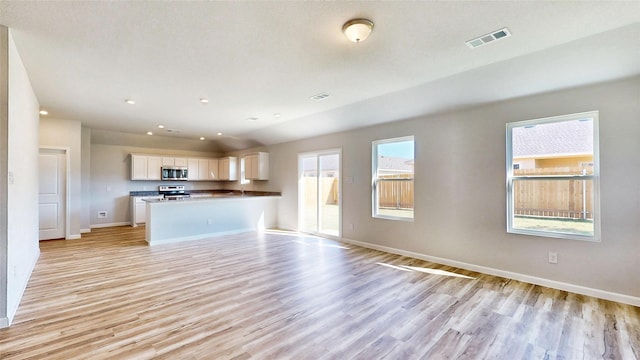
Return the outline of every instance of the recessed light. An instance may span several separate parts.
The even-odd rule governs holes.
[[[202,141],[206,139],[203,137],[198,138]]]
[[[48,111],[46,110],[40,110],[39,113],[41,115],[48,115]]]
[[[222,136],[224,134],[220,132],[217,133],[218,136]]]
[[[249,121],[256,121],[260,119],[257,117],[250,117],[246,119]]]
[[[149,135],[153,135],[153,132],[149,131],[145,134]]]
[[[125,101],[126,103],[131,105],[135,104],[135,101],[130,99],[125,99]]]
[[[205,98],[200,98],[200,102],[204,104],[210,103],[209,102],[209,100]]]
[[[274,116],[276,118],[280,118],[281,116],[281,114],[279,113],[274,113],[273,117]]]
[[[160,129],[164,129],[165,127],[165,126],[160,124],[159,126],[158,124],[158,128]]]

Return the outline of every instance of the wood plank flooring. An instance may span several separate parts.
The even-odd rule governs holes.
[[[144,241],[144,226],[97,229],[80,240],[41,242],[41,254],[12,327],[0,330],[0,359],[411,359],[640,359],[640,308],[504,279],[331,241],[281,232],[263,234],[249,233],[150,248]]]

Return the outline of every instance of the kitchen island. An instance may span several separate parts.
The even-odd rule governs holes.
[[[276,226],[276,220],[277,202],[280,197],[280,193],[248,193],[242,194],[233,192],[225,194],[217,194],[207,197],[197,197],[181,200],[168,200],[152,199],[146,201],[146,240],[150,246],[159,244],[200,239],[243,232],[260,230]]]

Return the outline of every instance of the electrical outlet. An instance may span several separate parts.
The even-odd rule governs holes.
[[[210,225],[214,222],[213,221],[212,219],[208,219],[207,222],[208,225]]]
[[[354,230],[354,224],[350,223],[349,225],[348,223],[348,229],[350,230]]]
[[[558,253],[556,252],[549,252],[548,255],[548,262],[551,264],[557,264],[558,262]]]
[[[97,217],[100,218],[106,218],[108,214],[108,212],[106,211],[99,211]]]

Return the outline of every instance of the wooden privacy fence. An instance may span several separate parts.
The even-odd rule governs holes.
[[[399,174],[401,175],[381,176],[378,180],[378,200],[380,208],[401,209],[414,209],[414,183],[413,174]]]
[[[513,186],[514,208],[515,215],[579,219],[593,219],[593,179],[570,179],[562,180],[554,179],[552,180],[514,180]],[[581,174],[582,168],[554,168],[522,169],[514,170],[514,176],[572,175]],[[591,169],[587,169],[587,174],[592,175]]]
[[[514,205],[515,215],[580,219],[593,219],[593,179],[577,179],[553,180],[515,180],[513,185]],[[378,181],[378,199],[380,208],[399,209],[414,209],[414,183],[413,174],[381,176]],[[325,205],[337,205],[339,196],[338,179],[331,177],[320,177],[321,200]],[[524,169],[514,170],[514,175],[518,176],[531,175],[539,176],[550,175],[562,175],[581,174],[582,168],[541,168],[539,169]],[[305,178],[306,186],[315,187],[317,183],[315,178]],[[315,195],[309,193],[306,200],[310,203],[316,203]],[[592,174],[591,169],[587,169],[587,174]]]

